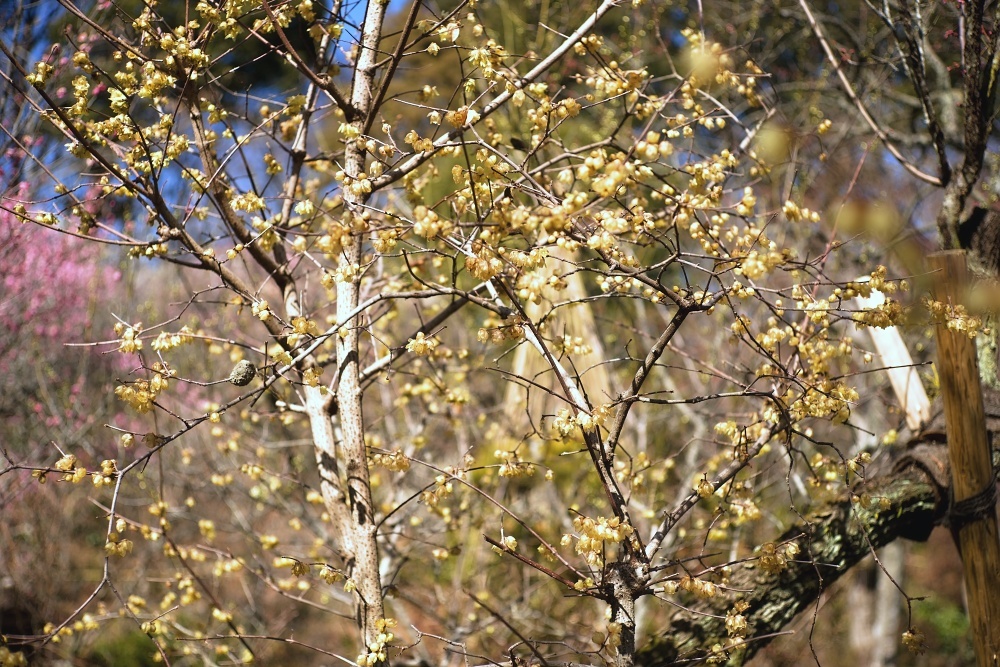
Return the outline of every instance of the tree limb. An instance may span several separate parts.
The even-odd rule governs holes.
[[[729,590],[751,591],[741,597],[751,605],[743,614],[751,629],[745,640],[729,640],[725,620],[736,598],[721,595],[705,600],[696,601],[674,614],[667,632],[654,638],[638,651],[636,664],[648,667],[698,663],[713,655],[708,647],[718,644],[726,647],[731,665],[742,664],[763,647],[800,613],[813,605],[823,591],[876,550],[900,538],[923,541],[947,515],[949,470],[946,445],[941,440],[912,446],[889,473],[873,478],[834,503],[812,513],[803,521],[784,532],[774,543],[798,542],[804,559],[787,562],[787,567],[779,572],[767,572],[750,564],[735,572],[726,586]],[[877,510],[877,501],[867,510],[851,498],[862,495],[890,500],[890,510]],[[993,450],[994,473],[1000,471],[1000,451]]]

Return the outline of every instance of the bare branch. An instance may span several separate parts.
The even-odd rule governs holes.
[[[933,176],[922,171],[909,160],[903,156],[869,112],[864,104],[857,95],[847,78],[820,26],[809,7],[807,0],[798,0],[816,37],[823,49],[828,62],[837,74],[845,93],[855,105],[865,121],[891,154],[895,157],[906,171],[922,181],[933,185],[942,186],[947,182],[940,177]]]

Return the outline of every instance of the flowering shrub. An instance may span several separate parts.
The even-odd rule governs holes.
[[[35,478],[68,487],[90,481],[102,524],[104,571],[87,600],[105,614],[54,619],[42,639],[57,642],[119,614],[148,637],[163,661],[203,652],[227,663],[248,663],[288,645],[376,667],[409,650],[427,664],[472,655],[634,664],[639,600],[657,622],[688,603],[725,603],[718,634],[696,655],[719,662],[752,638],[748,592],[729,585],[736,570],[781,575],[804,550],[795,539],[776,542],[771,525],[796,520],[805,508],[853,490],[869,459],[839,444],[857,429],[888,430],[890,417],[864,401],[877,382],[861,371],[871,359],[857,331],[903,323],[908,285],[875,260],[843,259],[844,239],[798,174],[827,163],[826,138],[838,127],[818,109],[786,127],[764,69],[720,35],[661,23],[667,14],[640,0],[560,7],[556,30],[540,17],[538,35],[510,34],[494,3],[471,2],[443,12],[417,1],[391,30],[385,2],[366,2],[363,16],[344,13],[352,3],[203,0],[178,11],[167,4],[75,6],[66,42],[30,62],[5,48],[14,86],[82,169],[51,166],[35,151],[49,197],[22,191],[3,200],[13,264],[4,321],[21,335],[90,340],[123,366],[103,395],[118,399],[97,457],[79,440],[32,463]],[[85,282],[104,300],[107,281],[93,255],[77,252],[54,231],[115,243],[139,280],[116,322],[88,335],[91,311],[68,295]],[[249,44],[276,55],[284,86],[229,86],[234,69],[255,67],[239,48]],[[972,335],[981,323],[966,313],[928,302],[927,308]],[[877,288],[897,298],[860,314],[853,299]],[[892,509],[880,498],[857,496],[866,513]],[[289,618],[322,627],[305,642]],[[24,343],[12,342],[0,358],[19,364]],[[121,219],[100,215],[99,203],[113,201]],[[435,72],[431,82],[411,82],[418,71]]]

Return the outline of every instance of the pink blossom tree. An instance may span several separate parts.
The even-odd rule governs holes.
[[[0,475],[0,512],[5,517],[0,530],[0,569],[6,577],[0,591],[0,612],[4,633],[15,635],[38,632],[43,618],[55,612],[74,585],[56,536],[73,534],[87,506],[83,493],[59,494],[50,486],[38,486],[22,466],[57,453],[56,447],[95,451],[107,410],[106,388],[112,381],[111,359],[98,353],[94,346],[71,347],[67,345],[92,339],[95,321],[107,316],[96,305],[97,300],[113,294],[120,284],[120,273],[107,263],[98,246],[55,231],[39,234],[18,220],[9,208],[31,197],[31,187],[23,181],[0,202],[0,456],[0,467],[9,474]],[[44,526],[37,526],[38,516],[46,516]]]
[[[13,412],[27,402],[35,412],[46,412],[45,427],[78,428],[88,408],[80,403],[85,371],[93,361],[79,351],[63,347],[69,343],[81,343],[91,335],[95,314],[94,301],[97,296],[112,291],[121,274],[102,262],[100,247],[54,231],[44,235],[33,233],[11,213],[8,207],[10,202],[26,199],[29,195],[29,184],[21,183],[12,197],[6,197],[0,212],[0,283],[3,289],[0,298],[0,373],[5,379],[5,388],[0,399],[0,410]],[[66,388],[75,398],[68,409],[50,409],[43,406],[54,386]],[[38,368],[47,368],[47,372],[38,372]]]

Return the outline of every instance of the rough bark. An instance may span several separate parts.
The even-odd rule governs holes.
[[[963,69],[964,153],[960,167],[953,171],[951,180],[947,181],[944,196],[937,220],[943,250],[959,248],[959,225],[966,202],[981,174],[989,133],[992,127],[992,111],[996,97],[996,76],[1000,64],[998,47],[1000,36],[995,28],[1000,17],[1000,10],[981,1],[962,4],[964,24],[963,55]]]
[[[730,579],[729,590],[750,590],[741,597],[751,605],[744,613],[751,627],[746,641],[737,646],[727,637],[725,618],[736,597],[723,596],[696,602],[674,614],[666,633],[653,639],[638,651],[636,664],[651,667],[698,663],[709,657],[709,648],[716,644],[731,647],[728,664],[741,665],[764,646],[801,612],[810,609],[822,592],[875,550],[901,538],[925,540],[935,525],[941,523],[948,511],[948,449],[938,438],[938,442],[925,442],[911,448],[890,472],[870,480],[853,491],[890,499],[891,508],[887,510],[863,509],[846,494],[837,502],[808,517],[806,521],[787,530],[775,543],[797,540],[801,548],[800,558],[778,574],[747,567],[738,570]],[[1000,469],[1000,453],[993,450],[994,474]]]

